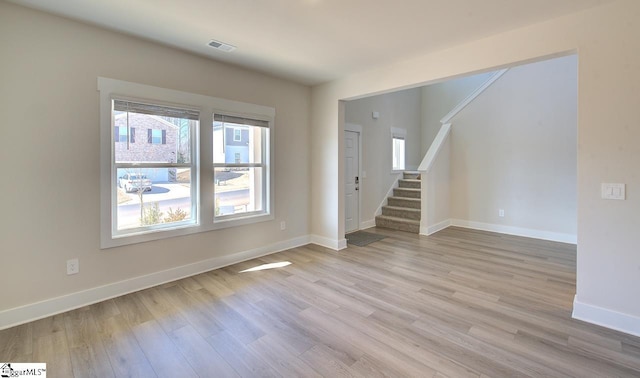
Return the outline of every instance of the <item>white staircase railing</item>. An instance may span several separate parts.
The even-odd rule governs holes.
[[[421,211],[420,234],[429,235],[448,227],[450,218],[448,202],[449,198],[449,137],[451,130],[451,122],[454,117],[498,79],[509,70],[503,69],[494,73],[482,84],[467,96],[439,121],[442,125],[419,166],[418,170],[421,174]],[[441,155],[442,151],[446,151],[446,155]]]

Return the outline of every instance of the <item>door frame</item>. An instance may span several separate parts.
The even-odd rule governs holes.
[[[362,131],[363,129],[361,125],[357,124],[349,123],[344,123],[344,132],[348,131],[357,133],[358,135],[357,141],[358,145],[358,165],[357,169],[359,180],[358,207],[357,218],[357,228],[349,232],[354,232],[362,229],[361,215],[362,191],[364,182],[362,178]],[[342,216],[346,222],[346,205]],[[346,191],[345,193],[345,204],[346,202]],[[343,156],[345,155],[345,151],[343,151]],[[345,136],[343,132],[343,139]],[[346,188],[346,181],[345,186]]]

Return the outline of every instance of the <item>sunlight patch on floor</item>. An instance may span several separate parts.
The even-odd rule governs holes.
[[[264,270],[270,269],[279,268],[287,266],[292,264],[288,261],[282,261],[284,262],[270,263],[269,263],[261,265],[241,271],[238,273],[250,272]]]

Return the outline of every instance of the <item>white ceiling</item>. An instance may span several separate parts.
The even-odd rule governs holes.
[[[48,0],[11,0],[15,3],[95,24],[176,47],[218,60],[240,65],[306,84],[316,84],[379,65],[523,26],[602,4],[613,0],[373,0]],[[206,46],[212,38],[237,46],[237,50],[226,54]]]

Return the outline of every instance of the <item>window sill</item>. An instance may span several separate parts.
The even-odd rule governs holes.
[[[174,237],[235,227],[248,225],[273,220],[275,219],[274,214],[257,214],[257,215],[221,220],[217,220],[206,225],[190,224],[177,226],[173,228],[165,228],[120,236],[108,237],[101,240],[101,249],[106,249],[140,243],[165,239]]]
[[[275,215],[268,213],[260,213],[262,214],[251,215],[237,218],[221,219],[215,219],[213,223],[212,229],[215,230],[228,228],[233,227],[246,225],[268,221],[275,219]]]
[[[102,238],[101,243],[101,249],[105,249],[158,240],[179,236],[187,235],[200,232],[206,231],[201,225],[195,224],[189,224],[185,225],[181,225],[171,228],[164,228],[117,236]]]

